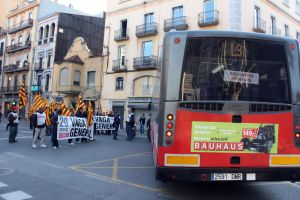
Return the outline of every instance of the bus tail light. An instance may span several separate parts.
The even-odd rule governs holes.
[[[296,133],[295,136],[297,139],[300,139],[300,133]]]
[[[168,122],[166,126],[168,129],[172,129],[173,127],[173,123],[169,122]]]
[[[171,130],[167,130],[169,131],[166,131],[166,136],[170,138],[171,137],[173,136],[173,132]]]
[[[170,114],[168,114],[167,117],[168,120],[171,121],[174,119],[174,115]]]

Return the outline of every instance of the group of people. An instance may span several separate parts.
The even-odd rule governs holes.
[[[37,143],[39,139],[39,146],[43,148],[47,147],[44,142],[46,135],[46,133],[49,129],[51,133],[51,139],[52,145],[54,149],[58,148],[59,146],[57,138],[58,116],[62,114],[62,110],[58,107],[55,108],[53,113],[49,116],[51,121],[51,126],[47,128],[46,121],[46,114],[43,109],[44,108],[39,108],[37,112],[33,114],[30,118],[30,125],[33,130],[33,134],[32,147],[37,148],[38,147]],[[9,129],[9,143],[15,143],[17,142],[16,138],[18,130],[19,119],[18,114],[18,107],[14,106],[11,111],[8,115],[8,122],[7,129]],[[94,113],[98,116],[104,116],[113,117],[113,130],[108,130],[105,132],[109,135],[113,134],[113,139],[118,141],[117,137],[121,122],[121,118],[119,112],[114,113],[112,112],[105,113]],[[127,118],[126,123],[126,128],[127,140],[131,141],[135,138],[136,134],[136,130],[137,122],[134,113],[130,111]],[[150,142],[151,118],[151,114],[149,114],[149,118],[147,120],[144,114],[139,118],[140,128],[140,134],[145,136],[145,125],[147,129],[147,135]],[[81,108],[75,113],[73,110],[71,115],[80,118],[87,118],[87,113]],[[89,141],[85,138],[78,138],[74,140],[77,143],[86,142]],[[73,139],[69,139],[68,142],[69,145],[74,145]],[[97,131],[94,132],[97,133]]]

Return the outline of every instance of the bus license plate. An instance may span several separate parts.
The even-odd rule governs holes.
[[[242,173],[214,173],[212,177],[212,180],[215,181],[236,181],[243,180],[243,177]]]

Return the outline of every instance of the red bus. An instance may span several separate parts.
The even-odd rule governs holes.
[[[160,99],[157,119],[152,125],[152,138],[153,156],[156,169],[156,176],[157,180],[165,181],[170,180],[187,181],[300,181],[300,93],[299,46],[297,41],[293,39],[253,33],[217,31],[184,31],[182,32],[171,32],[165,35],[163,47],[161,70]]]

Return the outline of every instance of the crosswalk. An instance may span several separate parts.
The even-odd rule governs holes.
[[[25,200],[33,198],[32,196],[22,191],[12,191],[4,193],[1,194],[1,189],[4,188],[6,189],[7,187],[9,190],[9,186],[6,184],[2,182],[0,182],[0,200]]]

